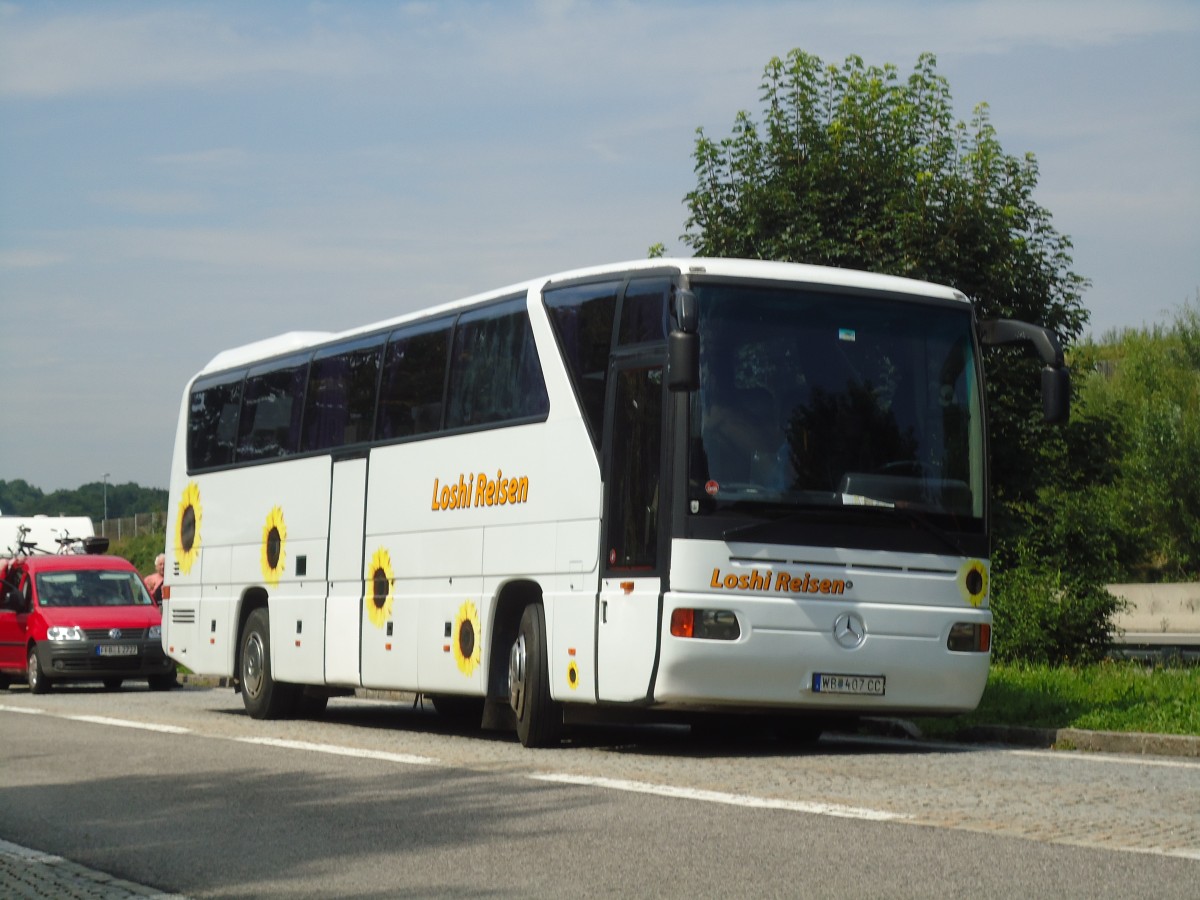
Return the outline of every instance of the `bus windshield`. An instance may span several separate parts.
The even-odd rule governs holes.
[[[977,520],[984,517],[984,447],[980,385],[976,368],[970,307],[937,301],[740,284],[696,283],[701,357],[701,388],[693,394],[690,420],[689,497],[692,513],[739,512],[770,517],[813,506],[857,506]]]

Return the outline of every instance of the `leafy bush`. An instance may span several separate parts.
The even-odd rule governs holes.
[[[129,560],[144,576],[154,571],[154,561],[157,555],[164,552],[165,542],[165,529],[160,529],[156,531],[118,540],[111,540],[109,551],[111,554],[123,557]]]
[[[1109,593],[1101,579],[1072,578],[1061,570],[1020,566],[1015,568],[994,570],[992,583],[993,639],[993,657],[1000,662],[1021,661],[1054,665],[1093,662],[1102,659],[1110,647],[1114,616],[1121,610],[1123,602]]]

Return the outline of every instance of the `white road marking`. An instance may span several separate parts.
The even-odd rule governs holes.
[[[775,809],[838,817],[877,821],[900,821],[913,818],[908,815],[867,808],[806,801],[793,801],[755,796],[640,782],[630,780],[548,773],[528,776],[537,780],[650,794],[664,797],[702,801],[760,809]]]
[[[1130,765],[1151,766],[1188,769],[1200,769],[1200,761],[1193,761],[1157,758],[1146,758],[1134,755],[1126,756],[1076,751],[1028,750],[1011,750],[1007,752],[1011,755],[1064,760],[1113,763]]]
[[[156,732],[174,734],[186,734],[192,731],[183,727],[96,716],[70,715],[63,715],[61,718],[88,723],[145,730]]]
[[[525,777],[541,781],[641,793],[675,799],[686,799],[758,809],[772,809],[871,821],[923,824],[919,816],[876,809],[810,801],[795,801],[602,777],[580,776],[561,773],[541,773]],[[308,742],[269,738],[235,737],[197,732],[186,728],[105,717],[50,713],[40,708],[0,705],[0,711],[49,716],[81,722],[177,734],[189,734],[223,740],[411,765],[447,765],[436,758]],[[1067,760],[1192,769],[1200,768],[1200,762],[1091,753],[995,748],[1006,755]],[[1106,842],[1065,839],[1045,842],[1107,850],[1200,860],[1200,849],[1126,846],[1115,846]],[[990,834],[1005,833],[992,828],[949,826],[950,830],[963,830]],[[914,741],[896,741],[897,746],[913,747]],[[980,750],[964,744],[962,749]]]
[[[441,761],[435,758],[408,754],[402,754],[325,744],[269,738],[236,737],[230,739],[238,742],[322,753],[359,758],[377,760],[409,765],[442,765]]]

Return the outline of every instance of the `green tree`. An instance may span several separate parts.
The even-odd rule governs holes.
[[[976,106],[969,123],[955,120],[949,83],[936,70],[935,56],[925,53],[905,80],[894,65],[869,66],[853,55],[839,67],[795,49],[785,59],[773,58],[763,71],[760,120],[740,111],[729,136],[715,141],[699,129],[694,152],[697,187],[686,196],[689,214],[682,240],[701,256],[763,258],[856,268],[953,285],[972,299],[980,318],[1003,317],[1029,321],[1053,330],[1065,346],[1079,338],[1088,317],[1080,297],[1088,281],[1072,271],[1071,242],[1053,227],[1050,213],[1034,200],[1039,168],[1032,153],[1017,157],[1004,153],[984,103]],[[1073,565],[1069,553],[1049,559],[1036,557],[1038,549],[1069,542],[1069,533],[1028,538],[1029,510],[1049,488],[1062,484],[1072,461],[1068,452],[1048,453],[1045,445],[1058,441],[1039,420],[1039,363],[1029,351],[992,347],[987,361],[991,440],[999,566],[1031,566],[1024,580],[998,578],[995,604],[1009,603],[1003,585],[1040,585],[1063,600],[1040,624],[1067,634],[1087,635],[1081,655],[1091,656],[1115,609],[1093,568]],[[1054,659],[1072,656],[1057,645],[1040,654]],[[1086,619],[1065,627],[1061,617]],[[1007,592],[1015,604],[1020,590]]]
[[[32,516],[37,515],[87,516],[96,521],[103,519],[106,493],[108,515],[112,519],[165,511],[168,497],[166,489],[143,487],[132,482],[124,484],[105,484],[100,481],[85,484],[76,489],[61,489],[48,493],[19,479],[14,481],[0,481],[0,509],[6,515]]]
[[[1200,467],[1200,300],[1181,308],[1170,326],[1127,331],[1109,336],[1102,346],[1089,342],[1078,350],[1076,421],[1091,424],[1094,433],[1104,435],[1105,440],[1071,456],[1094,461],[1103,475],[1077,487],[1083,497],[1089,493],[1100,496],[1106,517],[1114,521],[1116,559],[1121,580],[1196,579],[1200,574],[1200,481],[1194,475]]]

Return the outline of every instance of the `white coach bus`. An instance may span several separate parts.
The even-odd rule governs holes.
[[[978,322],[968,298],[952,289],[905,279],[794,264],[714,259],[654,259],[563,273],[339,334],[294,333],[218,354],[184,389],[172,466],[163,639],[168,654],[197,673],[230,677],[255,718],[319,714],[329,698],[362,687],[420,692],[441,711],[476,717],[486,727],[514,727],[526,746],[554,744],[572,717],[661,713],[693,719],[737,713],[812,737],[832,718],[871,714],[947,714],[974,709],[985,687],[990,657],[988,478],[981,344],[1031,340],[1043,355],[1043,401],[1047,420],[1065,419],[1068,386],[1061,348],[1046,330],[1009,320]]]

